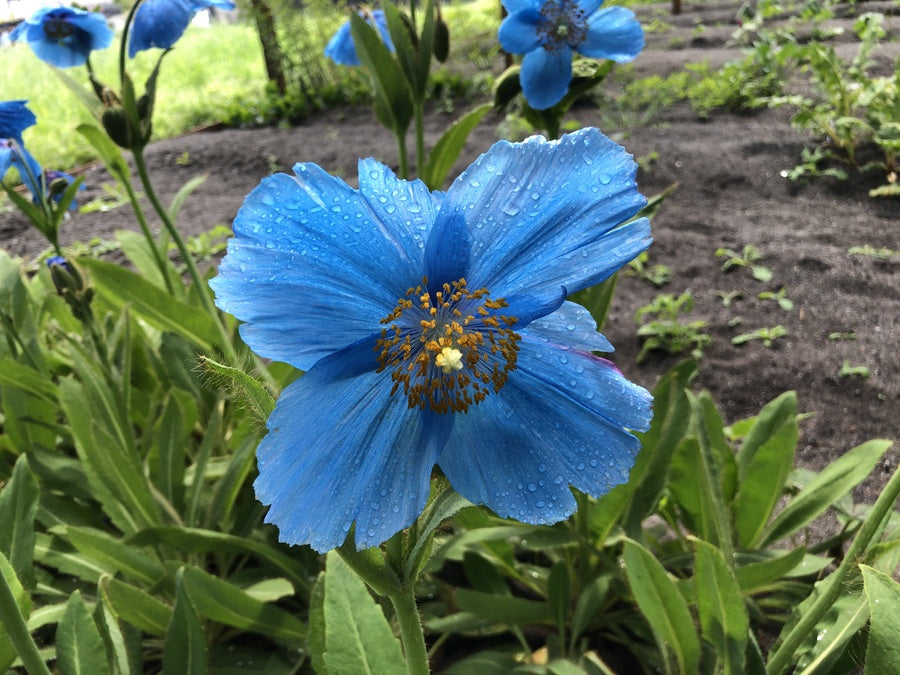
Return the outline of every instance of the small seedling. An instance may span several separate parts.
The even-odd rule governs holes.
[[[185,150],[175,159],[175,163],[180,166],[187,166],[191,163],[189,151]]]
[[[687,291],[676,297],[671,294],[659,294],[653,302],[639,309],[635,316],[636,323],[643,324],[638,328],[637,335],[644,339],[642,348],[636,359],[640,364],[651,350],[660,350],[675,354],[690,350],[691,355],[697,359],[701,358],[704,349],[711,341],[711,337],[704,332],[707,322],[699,320],[683,324],[678,315],[692,311],[693,306],[693,296]]]
[[[761,300],[775,300],[784,311],[791,311],[794,306],[792,301],[786,297],[786,289],[782,286],[777,292],[765,291],[758,294],[758,298]]]
[[[743,247],[742,253],[738,253],[731,249],[727,248],[718,248],[715,253],[716,257],[727,257],[722,266],[722,271],[728,271],[736,267],[746,267],[750,269],[754,278],[759,281],[764,282],[769,282],[772,278],[772,272],[767,268],[763,266],[754,264],[762,258],[757,247],[751,244],[748,244]]]
[[[649,255],[645,252],[643,252],[627,264],[629,268],[626,273],[630,276],[635,276],[657,287],[661,287],[670,282],[672,274],[670,268],[665,265],[648,265]]]
[[[786,330],[781,324],[773,327],[763,327],[750,332],[739,335],[732,338],[732,344],[737,345],[743,344],[753,340],[760,340],[765,347],[771,347],[775,340],[788,334]]]
[[[865,366],[852,366],[848,360],[844,360],[843,364],[838,373],[839,377],[844,378],[857,376],[863,378],[868,378],[870,374],[869,368]]]
[[[743,291],[733,291],[729,292],[723,291],[715,291],[715,294],[721,299],[723,306],[727,308],[730,307],[733,302],[743,297]]]
[[[848,255],[862,255],[880,259],[888,259],[894,257],[900,257],[900,250],[896,250],[885,247],[877,248],[867,245],[855,246],[848,249]]]
[[[857,340],[857,335],[853,330],[848,332],[833,332],[828,335],[828,339],[832,341],[848,341]]]
[[[83,204],[78,206],[78,212],[83,214],[100,212],[103,213],[120,207],[129,203],[127,193],[117,185],[113,186],[103,183],[101,187],[105,194],[104,196],[95,198]],[[142,193],[137,193],[138,197],[142,196]]]

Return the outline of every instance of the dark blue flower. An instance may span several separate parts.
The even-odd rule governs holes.
[[[509,13],[500,26],[498,37],[501,45],[507,52],[524,55],[520,76],[524,97],[531,107],[540,110],[550,108],[561,100],[567,92],[572,76],[571,60],[573,51],[590,58],[604,58],[619,62],[631,61],[644,47],[643,31],[633,12],[621,7],[599,8],[603,0],[501,0]]]
[[[15,168],[18,172],[22,182],[34,196],[41,194],[40,182],[42,170],[39,164],[20,141],[13,138],[0,138],[0,180],[2,180],[10,168]]]
[[[360,160],[358,191],[313,164],[296,164],[294,176],[279,174],[265,179],[247,198],[234,223],[235,235],[212,286],[218,306],[242,320],[241,336],[259,355],[289,363],[306,373],[282,392],[258,451],[257,497],[271,507],[265,519],[279,527],[281,540],[325,551],[341,544],[355,521],[355,541],[359,547],[375,546],[412,522],[426,503],[432,469],[437,463],[457,491],[471,502],[487,505],[498,514],[531,523],[552,523],[568,517],[577,507],[569,485],[596,497],[626,480],[640,442],[626,430],[646,430],[651,416],[649,392],[627,381],[611,363],[590,353],[613,351],[587,311],[564,296],[603,281],[650,244],[648,220],[627,221],[646,203],[635,187],[635,165],[630,155],[595,129],[585,129],[551,142],[537,136],[517,145],[501,140],[469,167],[445,193],[429,191],[421,181],[404,182],[375,160]]]
[[[46,259],[46,264],[48,268],[52,268],[56,266],[61,267],[67,271],[71,269],[65,257],[61,256],[51,256]]]
[[[33,15],[16,26],[10,33],[10,39],[14,41],[27,41],[39,59],[58,67],[63,68],[84,65],[91,51],[109,46],[113,37],[113,32],[108,26],[105,18],[102,14],[68,7],[38,9]]]
[[[36,116],[26,107],[27,101],[23,100],[13,100],[11,101],[0,101],[0,139],[14,139],[22,144],[22,132],[27,128],[36,124]]]
[[[360,60],[352,37],[350,21],[348,20],[338,30],[326,45],[324,55],[339,65],[352,66],[360,65]],[[390,51],[394,52],[394,47],[391,39],[383,10],[367,10],[358,12],[371,25],[377,28],[383,41]]]
[[[145,0],[136,10],[130,30],[128,50],[129,57],[133,58],[137,52],[153,48],[168,49],[173,46],[182,35],[196,12],[202,9],[213,7],[230,10],[236,8],[232,0]]]

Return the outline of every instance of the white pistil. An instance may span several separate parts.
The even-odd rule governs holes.
[[[457,371],[463,369],[462,354],[460,350],[450,347],[444,347],[441,351],[435,358],[435,365],[443,370],[443,374],[449,374],[453,371]]]

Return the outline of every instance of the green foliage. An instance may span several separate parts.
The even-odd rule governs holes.
[[[725,261],[722,266],[722,271],[728,271],[740,267],[749,268],[753,276],[757,281],[764,282],[769,282],[772,278],[772,274],[769,269],[761,265],[756,264],[762,257],[757,247],[751,244],[748,244],[743,247],[742,253],[739,253],[729,248],[722,247],[717,249],[715,253],[716,257],[726,257]]]
[[[743,333],[732,338],[731,342],[735,345],[740,345],[751,341],[758,340],[766,347],[771,347],[776,340],[787,335],[787,331],[782,325],[778,325],[771,327],[761,327],[749,332]]]
[[[628,269],[625,274],[637,277],[656,287],[660,287],[665,285],[671,281],[672,274],[671,270],[668,266],[660,264],[652,265],[649,264],[649,253],[643,252],[634,259],[628,263]]]
[[[700,358],[706,346],[710,343],[711,337],[704,332],[707,322],[700,319],[683,324],[680,315],[689,313],[693,308],[693,297],[688,290],[679,295],[667,294],[657,295],[653,302],[641,308],[636,312],[635,319],[640,326],[636,334],[643,339],[642,348],[637,357],[638,362],[642,362],[652,350],[661,350],[675,355],[689,350],[693,358]]]

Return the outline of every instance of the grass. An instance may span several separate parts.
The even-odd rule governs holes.
[[[156,114],[154,118],[154,138],[171,137],[201,125],[223,119],[225,109],[235,100],[262,97],[266,82],[265,70],[256,32],[250,24],[218,24],[211,28],[191,27],[164,60],[159,82]],[[15,44],[0,51],[0,92],[3,100],[26,99],[38,119],[37,124],[24,132],[24,139],[31,152],[44,167],[66,169],[94,159],[93,151],[75,130],[79,124],[92,121],[91,116],[75,95],[54,75],[52,67],[38,60],[25,44]],[[114,89],[119,89],[116,70],[119,42],[117,38],[110,48],[93,53],[92,63],[99,78]],[[139,53],[128,67],[140,90],[155,63],[159,50]],[[66,73],[87,87],[85,68],[71,68]]]

